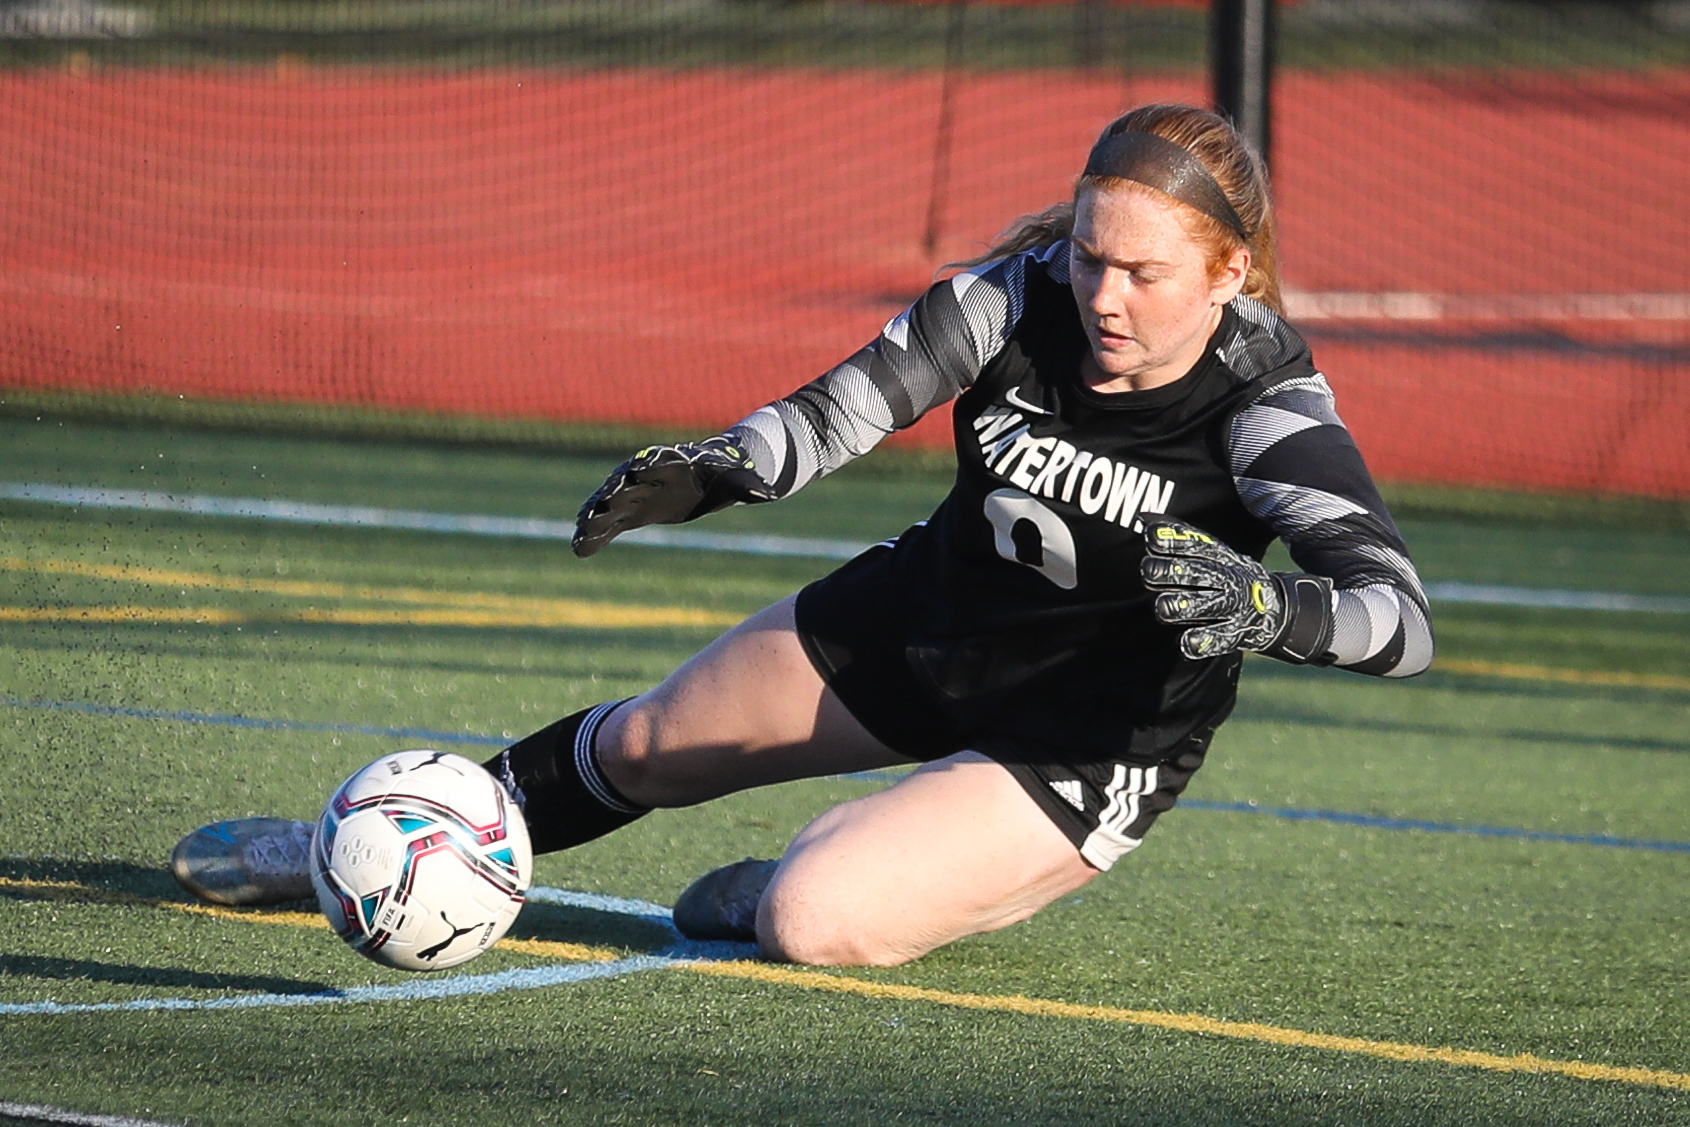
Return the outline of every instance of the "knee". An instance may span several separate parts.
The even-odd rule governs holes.
[[[758,909],[757,940],[765,958],[801,965],[883,967],[902,965],[925,954],[938,944],[912,943],[912,937],[893,935],[838,905],[786,893],[773,884]]]
[[[661,788],[660,754],[656,709],[645,695],[629,701],[615,710],[599,731],[595,748],[596,759],[605,777],[617,791],[630,801],[653,807],[664,805],[657,793]]]

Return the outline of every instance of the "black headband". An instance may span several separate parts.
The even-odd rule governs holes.
[[[1102,137],[1091,150],[1083,175],[1087,177],[1114,177],[1139,183],[1155,189],[1228,226],[1247,242],[1251,236],[1223,190],[1203,162],[1183,146],[1151,133],[1134,131],[1125,131]]]

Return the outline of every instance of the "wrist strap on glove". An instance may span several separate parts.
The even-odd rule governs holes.
[[[1329,665],[1332,660],[1329,651],[1334,629],[1332,606],[1333,583],[1329,578],[1303,573],[1273,573],[1271,577],[1279,587],[1286,618],[1277,637],[1258,652],[1295,664]]]

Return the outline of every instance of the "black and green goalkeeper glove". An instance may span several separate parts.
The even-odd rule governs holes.
[[[1190,659],[1209,658],[1240,650],[1259,652],[1295,664],[1330,664],[1328,649],[1333,635],[1332,580],[1307,574],[1276,574],[1199,529],[1174,519],[1147,520],[1145,530],[1147,553],[1140,566],[1145,585],[1156,592],[1155,615],[1164,624],[1190,626],[1180,635],[1181,652]]]
[[[571,549],[582,558],[592,556],[619,534],[651,524],[669,524],[689,521],[737,503],[756,503],[774,500],[776,495],[756,472],[750,456],[725,435],[694,443],[648,446],[614,469],[602,486],[589,497],[578,513]]]

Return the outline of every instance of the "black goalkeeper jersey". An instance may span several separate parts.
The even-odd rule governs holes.
[[[1144,516],[1162,513],[1187,521],[1258,560],[1276,535],[1286,539],[1299,566],[1335,580],[1333,659],[1362,672],[1404,676],[1426,667],[1432,649],[1425,600],[1405,549],[1300,337],[1269,309],[1242,297],[1228,307],[1201,361],[1181,379],[1149,391],[1105,394],[1086,388],[1079,367],[1089,348],[1067,280],[1067,243],[988,265],[938,284],[849,362],[733,428],[777,493],[788,493],[952,397],[958,468],[954,487],[931,518],[826,579],[835,597],[860,608],[860,630],[885,634],[923,689],[962,726],[1059,749],[1075,758],[1155,759],[1190,734],[1219,722],[1231,705],[1241,656],[1191,661],[1178,653],[1178,630],[1159,623],[1139,574]]]

